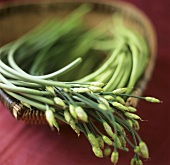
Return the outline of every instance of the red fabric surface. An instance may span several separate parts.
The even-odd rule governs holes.
[[[46,126],[30,126],[16,120],[11,116],[4,106],[0,102],[0,165],[81,165],[89,164],[87,165],[111,165],[110,160],[107,158],[100,159],[95,157],[88,142],[84,136],[77,137],[75,133],[67,126],[61,126],[60,134],[52,131]],[[137,0],[126,0],[136,5],[146,13],[152,21],[155,26],[158,36],[158,56],[154,72],[151,80],[149,83],[144,95],[152,95],[163,100],[163,104],[159,104],[159,105],[148,103],[141,101],[138,107],[140,116],[144,119],[149,120],[140,123],[141,127],[140,134],[143,140],[148,144],[150,153],[150,159],[145,161],[144,160],[144,165],[170,165],[169,142],[169,125],[170,115],[168,103],[170,99],[170,92],[169,88],[170,82],[169,72],[170,60],[170,45],[169,47],[170,39],[170,22],[169,24],[170,16],[170,2],[165,0]],[[126,165],[130,163],[131,153],[121,153],[120,159],[118,165]],[[1,4],[10,1],[0,0]]]

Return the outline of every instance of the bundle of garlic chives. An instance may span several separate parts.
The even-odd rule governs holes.
[[[116,28],[100,30],[96,27],[90,30],[83,25],[83,16],[90,11],[90,7],[86,5],[82,5],[63,20],[47,22],[17,40],[10,43],[4,46],[0,49],[0,86],[5,92],[19,101],[24,106],[31,110],[38,109],[45,113],[46,119],[50,126],[59,129],[58,119],[70,125],[73,130],[79,135],[81,131],[87,138],[92,146],[92,150],[97,157],[103,157],[104,155],[111,156],[111,160],[115,165],[118,160],[118,150],[128,151],[126,142],[134,149],[134,157],[131,161],[131,165],[142,164],[140,157],[147,158],[149,157],[147,146],[141,139],[137,132],[139,128],[138,120],[142,120],[139,116],[135,114],[136,108],[125,105],[127,97],[133,97],[152,102],[161,102],[157,99],[152,97],[142,97],[129,95],[130,93],[144,71],[148,58],[148,51],[147,43],[143,37],[138,33],[124,26],[123,23],[118,24]],[[97,123],[103,127],[104,131],[99,129]],[[132,137],[132,142],[127,135],[127,134]]]

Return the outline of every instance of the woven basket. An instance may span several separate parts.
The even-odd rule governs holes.
[[[90,3],[94,5],[93,11],[87,17],[87,23],[91,26],[97,24],[103,20],[110,17],[114,14],[121,14],[124,20],[129,27],[134,29],[141,33],[145,38],[149,44],[149,49],[150,51],[148,63],[144,73],[140,80],[137,83],[132,94],[140,96],[144,90],[151,75],[154,66],[156,51],[156,42],[155,33],[153,28],[150,22],[146,16],[134,6],[127,3],[113,0],[105,2],[104,0],[63,0],[57,0],[54,2],[50,2],[46,1],[34,3],[22,3],[9,5],[5,6],[1,6],[0,11],[0,46],[18,38],[45,19],[45,18],[58,17],[62,18],[63,16],[67,14],[76,7],[82,3]],[[39,110],[35,110],[31,111],[25,108],[23,109],[18,102],[18,101],[7,95],[4,91],[0,89],[0,100],[7,108],[18,120],[22,120],[28,123],[34,123],[42,124],[47,123],[45,117],[44,112]],[[132,98],[128,98],[127,103],[125,103],[136,107],[137,105],[138,99]]]

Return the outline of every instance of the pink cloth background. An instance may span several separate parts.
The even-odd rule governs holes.
[[[90,145],[84,136],[77,137],[76,135],[69,127],[61,126],[61,130],[60,134],[51,131],[48,126],[31,126],[15,120],[0,102],[0,165],[86,165],[84,164],[93,165],[111,165],[110,160],[107,158],[100,159],[93,156]],[[141,127],[140,134],[144,141],[148,144],[150,153],[150,159],[145,161],[144,160],[144,165],[170,165],[169,142],[170,138],[169,136],[170,112],[168,103],[170,100],[170,76],[169,78],[170,64],[170,2],[167,0],[126,0],[134,4],[144,11],[152,21],[155,26],[158,36],[158,54],[156,66],[152,78],[144,95],[152,95],[163,100],[163,104],[159,104],[159,105],[148,103],[141,101],[138,107],[140,116],[149,121],[140,123]],[[121,153],[121,157],[119,161],[118,165],[127,165],[132,155],[131,153]],[[9,2],[9,0],[0,0],[1,3]]]

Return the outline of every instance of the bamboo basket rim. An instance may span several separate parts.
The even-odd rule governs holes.
[[[123,15],[126,15],[127,19],[135,21],[143,28],[144,34],[144,36],[148,42],[150,50],[149,58],[148,60],[148,64],[142,76],[137,83],[133,91],[132,90],[132,94],[140,96],[143,93],[150,78],[154,67],[156,57],[157,45],[156,34],[152,24],[148,18],[145,14],[145,13],[140,10],[132,4],[122,1],[110,0],[105,2],[104,0],[65,0],[47,1],[45,0],[43,1],[15,3],[3,5],[0,6],[0,19],[3,14],[3,12],[8,11],[14,8],[17,9],[21,7],[34,7],[39,7],[43,10],[45,10],[51,6],[61,4],[75,4],[73,5],[84,3],[91,3],[98,8],[98,10],[102,11],[106,11],[113,12],[115,9]],[[46,123],[45,115],[39,110],[35,110],[35,114],[37,111],[39,115],[37,117],[34,121],[28,120],[30,121],[24,120],[26,119],[22,116],[27,114],[30,115],[28,112],[27,108],[22,108],[18,102],[14,99],[8,95],[1,89],[0,90],[0,100],[7,108],[12,114],[13,116],[19,120],[23,120],[30,123],[30,122],[42,124]],[[128,98],[126,104],[136,107],[138,102],[138,99],[134,98]],[[32,114],[28,117],[31,118]]]

